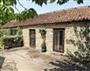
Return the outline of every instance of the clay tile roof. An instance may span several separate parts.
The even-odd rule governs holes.
[[[83,6],[85,7],[81,6],[83,7],[74,8],[66,10],[59,11],[50,13],[48,13],[40,15],[39,16],[32,19],[31,18],[24,21],[15,21],[9,22],[2,27],[6,28],[10,28],[20,26],[24,27],[25,26],[39,25],[43,25],[47,24],[56,23],[60,24],[62,22],[68,22],[77,21],[90,20],[90,6]]]

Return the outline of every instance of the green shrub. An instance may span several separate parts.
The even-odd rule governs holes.
[[[23,40],[22,36],[16,36],[14,37],[4,37],[3,41],[4,43],[5,48],[11,48],[18,47],[22,47],[23,45]]]
[[[83,65],[85,67],[89,68],[90,67],[90,29],[89,26],[87,25],[81,28],[79,32],[78,32],[78,29],[76,27],[74,28],[75,34],[78,40],[78,42],[75,42],[75,40],[71,39],[73,42],[72,43],[74,46],[78,47],[78,50],[73,53],[69,51],[67,53],[68,53],[68,57],[75,62],[80,64],[80,65]],[[78,39],[79,36],[81,40]],[[78,32],[78,33],[77,32]],[[84,40],[84,41],[83,41]]]
[[[3,39],[3,38],[5,31],[2,29],[0,29],[0,49],[4,48]]]

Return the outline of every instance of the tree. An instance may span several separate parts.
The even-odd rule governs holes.
[[[24,20],[31,17],[32,18],[35,16],[37,16],[37,12],[32,8],[28,9],[23,6],[20,2],[19,0],[0,0],[0,24],[5,24],[5,23],[10,21],[13,20],[17,19],[20,20]],[[56,2],[57,4],[61,5],[68,2],[70,0],[32,0],[32,2],[34,2],[39,5],[42,6],[43,4],[52,3]],[[14,8],[13,10],[12,6],[16,6],[14,7],[19,11],[16,7],[17,1],[25,10],[20,13],[16,14],[14,12]],[[77,1],[78,4],[83,3],[83,0],[74,0]]]
[[[14,17],[14,9],[12,7],[13,3],[14,3],[16,2],[10,3],[9,4],[8,0],[7,1],[3,0],[0,0],[0,23],[4,24],[5,23],[13,19]]]
[[[80,31],[78,31],[77,27],[73,27],[74,29],[75,34],[78,40],[76,43],[74,39],[70,39],[70,41],[74,46],[78,47],[78,50],[73,53],[70,52],[72,51],[68,51],[68,55],[70,59],[77,63],[77,62],[82,66],[89,68],[90,68],[90,30],[89,25],[85,23],[86,25],[82,27],[80,27]]]

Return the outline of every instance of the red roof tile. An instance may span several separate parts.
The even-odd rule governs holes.
[[[55,23],[59,23],[60,24],[62,22],[66,22],[79,21],[86,20],[90,20],[90,6],[87,6],[85,7],[73,8],[71,9],[59,11],[50,13],[43,14],[39,16],[32,19],[31,18],[24,21],[17,21],[9,22],[2,27],[6,28],[10,28],[20,26],[24,27],[25,26],[38,25],[48,24]]]

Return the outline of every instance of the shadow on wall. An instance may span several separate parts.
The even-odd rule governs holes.
[[[68,38],[70,39],[68,39],[70,43],[79,48],[78,49],[78,50],[73,53],[71,51],[67,51],[68,57],[70,60],[71,61],[62,62],[58,61],[54,62],[51,62],[49,63],[59,68],[47,69],[43,70],[46,71],[90,71],[90,27],[87,23],[87,22],[83,25],[85,26],[83,26],[78,29],[78,27],[77,26],[73,26],[74,32],[77,39],[78,40],[74,39],[76,40],[72,39]]]
[[[87,69],[87,70],[83,67],[74,63],[67,61],[69,62],[65,61],[67,62],[55,61],[57,62],[51,62],[49,63],[57,67],[50,69],[44,69],[44,71],[90,71],[90,69]]]
[[[76,26],[72,27],[74,28],[74,32],[77,39],[77,41],[73,39],[70,39],[71,44],[72,44],[78,48],[78,50],[73,53],[72,52],[68,50],[67,52],[68,56],[71,60],[84,66],[87,68],[90,68],[90,27],[86,22],[85,24],[82,28],[81,26],[79,31],[78,27],[74,27]],[[90,71],[90,70],[89,69],[89,71]]]
[[[5,57],[0,56],[0,67],[1,69],[4,62],[5,58]]]

